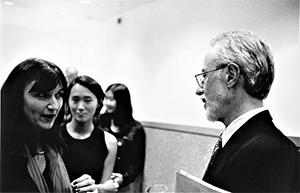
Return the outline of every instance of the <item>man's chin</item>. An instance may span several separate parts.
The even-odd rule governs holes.
[[[207,111],[206,113],[206,117],[208,121],[213,122],[217,121],[216,115]]]

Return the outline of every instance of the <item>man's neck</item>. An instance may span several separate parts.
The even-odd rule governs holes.
[[[250,111],[264,106],[263,101],[258,99],[248,97],[248,99],[247,100],[243,100],[242,103],[238,104],[231,109],[231,115],[225,118],[223,122],[226,127],[234,120],[244,114]]]

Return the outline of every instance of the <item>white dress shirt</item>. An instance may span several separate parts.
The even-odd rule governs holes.
[[[222,149],[228,141],[235,132],[246,122],[254,116],[259,113],[265,110],[268,110],[264,107],[260,107],[250,111],[240,116],[230,123],[226,129],[224,131],[221,137],[222,139]]]

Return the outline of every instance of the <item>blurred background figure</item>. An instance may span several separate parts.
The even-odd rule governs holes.
[[[78,191],[88,191],[92,190],[96,187],[99,192],[111,191],[116,192],[119,185],[111,179],[112,174],[117,152],[117,140],[113,135],[105,131],[95,128],[93,121],[94,116],[98,115],[103,105],[104,94],[100,85],[95,80],[88,76],[83,75],[75,78],[69,85],[67,98],[68,100],[68,104],[72,118],[70,122],[69,122],[61,128],[63,138],[66,142],[67,146],[64,152],[63,158],[65,162],[71,181],[76,179],[84,174],[89,174],[95,181],[95,185],[85,187],[77,190]],[[72,182],[76,186],[76,181]]]
[[[101,128],[113,134],[117,138],[118,144],[118,148],[117,159],[115,164],[113,177],[120,185],[119,192],[143,192],[143,174],[145,158],[145,150],[146,138],[143,126],[133,118],[131,99],[129,89],[123,84],[117,83],[109,86],[106,90],[104,102],[105,108],[105,113],[100,116],[97,121]]]
[[[66,72],[65,70],[68,86],[72,81],[73,80],[78,76],[78,71],[75,67],[71,66],[70,66],[66,68]]]
[[[66,68],[65,74],[67,79],[67,84],[69,85],[77,76],[78,78],[78,71],[75,67],[71,66],[70,66]],[[62,124],[63,125],[67,123],[71,120],[72,117],[68,108],[68,105],[65,105],[65,113],[64,120]]]
[[[54,64],[45,60],[35,58],[31,58],[24,61],[15,67],[9,75],[2,87],[1,92],[1,188],[1,192],[72,192],[68,174],[60,155],[62,148],[62,141],[58,133],[59,124],[63,120],[64,112],[64,108],[62,108],[66,98],[67,88],[67,83],[63,72]]]

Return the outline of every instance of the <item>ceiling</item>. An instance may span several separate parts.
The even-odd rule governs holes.
[[[59,15],[63,17],[77,19],[82,19],[98,21],[107,18],[132,10],[150,3],[155,0],[1,0],[2,4],[2,9],[7,6],[25,9],[34,12],[48,14],[54,14]]]

